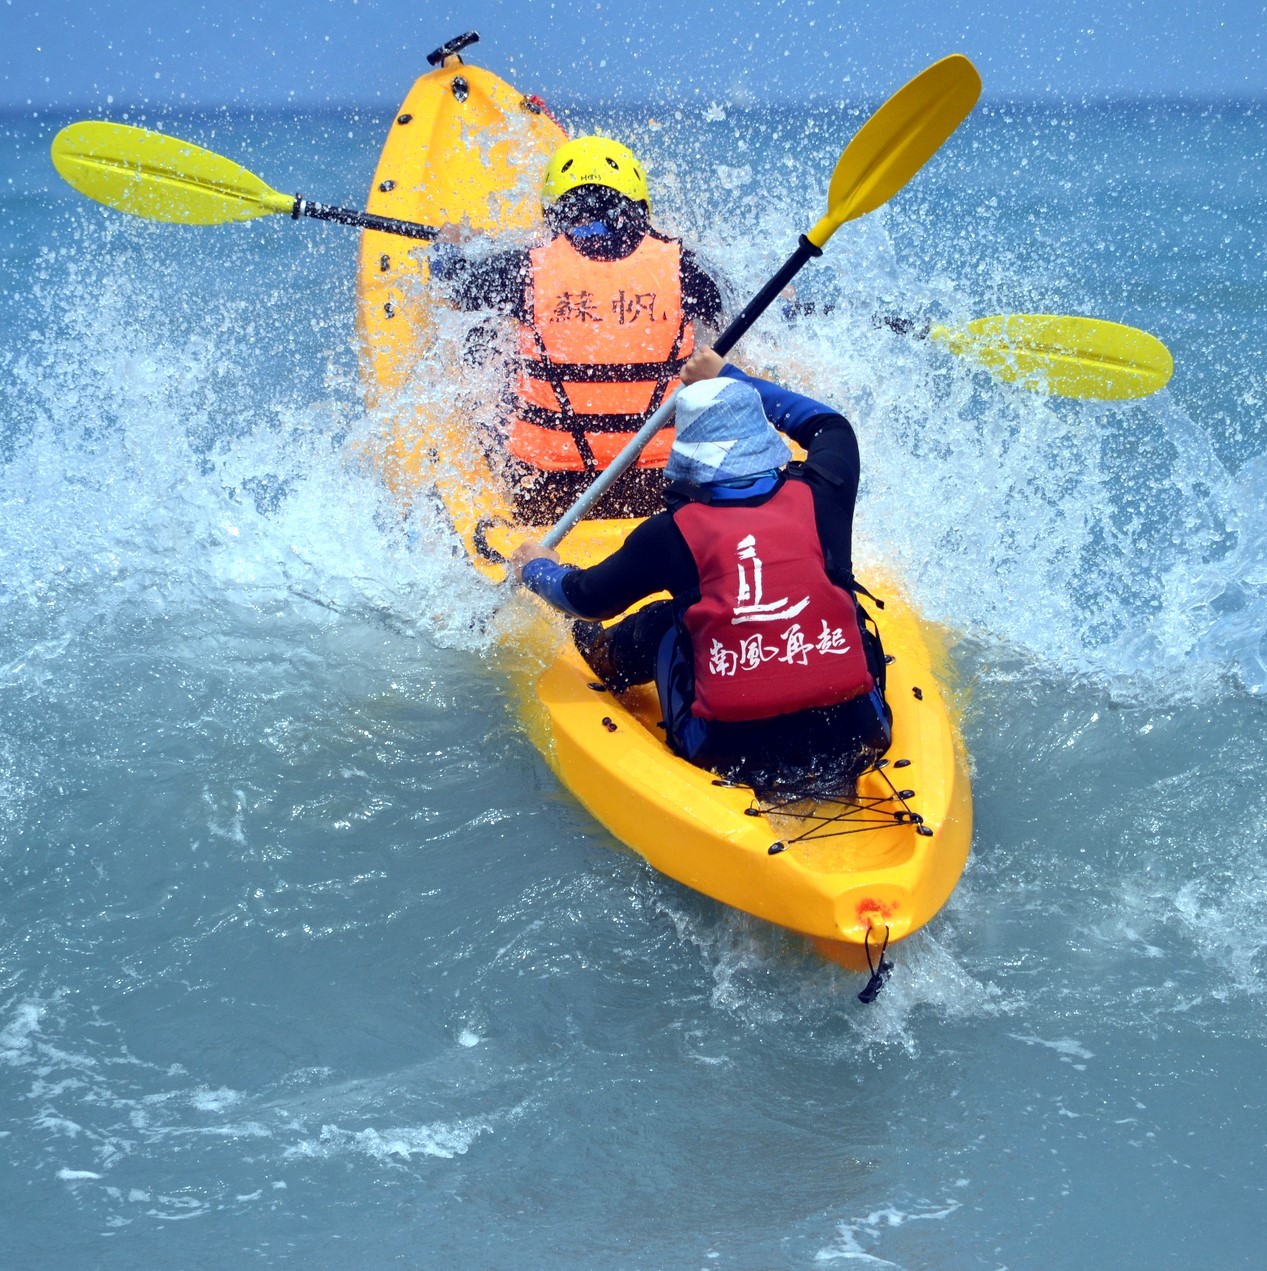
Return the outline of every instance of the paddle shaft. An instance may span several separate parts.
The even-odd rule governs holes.
[[[393,218],[388,218],[352,209],[331,206],[308,200],[297,194],[291,216],[296,220],[304,216],[417,239],[434,240],[439,232],[436,228]]]
[[[822,255],[822,249],[811,243],[805,235],[801,235],[797,249],[728,326],[713,346],[715,352],[724,357],[750,328],[756,320],[782,292],[793,278],[809,260]]]
[[[674,403],[670,397],[653,413],[617,456],[565,513],[541,541],[546,548],[554,548],[590,510],[614,482],[630,467],[647,444],[672,418]],[[802,235],[796,250],[727,327],[712,346],[717,354],[724,357],[809,260],[821,255],[823,251]]]

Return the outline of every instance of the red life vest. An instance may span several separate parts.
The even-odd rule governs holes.
[[[829,579],[815,521],[812,491],[804,481],[790,478],[763,505],[738,507],[691,502],[672,514],[696,562],[700,578],[700,598],[686,608],[683,619],[692,647],[695,678],[694,716],[731,722],[764,719],[809,708],[835,705],[870,692],[876,684],[867,664],[854,595]]]
[[[518,345],[520,365],[508,442],[508,452],[532,467],[560,472],[605,469],[647,418],[679,384],[678,372],[693,350],[693,330],[685,318],[682,294],[680,242],[647,235],[629,257],[614,261],[591,260],[575,249],[563,234],[529,253],[531,265],[526,302],[533,321],[520,327]],[[641,467],[664,467],[673,441],[673,429],[665,428],[646,446],[637,462]]]

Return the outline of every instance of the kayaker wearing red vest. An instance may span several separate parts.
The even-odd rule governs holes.
[[[580,622],[573,627],[578,646],[597,674],[614,692],[655,680],[670,746],[691,761],[766,792],[790,787],[843,790],[889,746],[891,717],[883,698],[883,653],[857,598],[852,572],[852,525],[859,478],[859,452],[852,425],[832,408],[745,374],[708,349],[696,353],[682,373],[687,386],[676,396],[676,434],[666,467],[666,509],[638,525],[615,553],[587,570],[560,564],[557,554],[527,542],[511,558],[522,584]],[[598,624],[661,590],[671,594],[605,630]],[[804,463],[790,464],[791,451],[770,421],[808,451]]]
[[[565,143],[548,163],[541,191],[546,224],[553,237],[543,247],[481,257],[455,250],[456,231],[445,231],[432,255],[432,276],[448,284],[450,296],[462,310],[496,309],[517,319],[516,372],[506,405],[504,467],[519,519],[533,524],[556,520],[679,383],[679,370],[694,349],[693,322],[715,332],[722,319],[718,287],[681,242],[652,230],[646,176],[630,149],[605,137],[583,137]],[[673,441],[671,433],[655,439],[591,515],[646,515],[660,506],[661,472]]]

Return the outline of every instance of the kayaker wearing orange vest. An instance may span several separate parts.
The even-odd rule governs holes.
[[[670,748],[698,765],[762,790],[818,788],[841,792],[889,746],[891,716],[883,697],[884,655],[857,599],[852,570],[852,530],[860,467],[857,440],[848,420],[830,407],[739,371],[705,348],[687,364],[675,409],[677,432],[666,467],[666,509],[637,525],[616,552],[587,570],[560,564],[556,553],[529,542],[516,549],[511,563],[522,584],[575,619],[575,641],[592,668],[614,692],[655,680]],[[661,591],[672,599],[651,603],[606,630],[594,620],[611,618]],[[807,449],[807,459],[794,465],[780,430]]]
[[[517,319],[516,374],[506,404],[504,468],[519,520],[536,524],[555,520],[623,448],[642,423],[678,386],[680,369],[694,349],[694,322],[712,332],[722,324],[719,288],[680,241],[651,229],[648,186],[641,164],[626,146],[604,137],[582,137],[565,143],[549,161],[542,186],[543,210],[552,239],[538,248],[480,257],[456,250],[457,231],[445,230],[432,256],[432,276],[447,284],[451,298],[463,310],[494,308]],[[645,515],[660,506],[663,468],[672,444],[672,430],[655,439],[591,514],[596,516]]]

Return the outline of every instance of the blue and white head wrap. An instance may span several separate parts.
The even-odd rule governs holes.
[[[664,471],[668,481],[684,481],[697,485],[739,480],[765,474],[782,467],[792,458],[789,447],[764,414],[759,394],[753,387],[740,381],[722,377],[699,381],[679,390],[675,398],[675,439]]]

